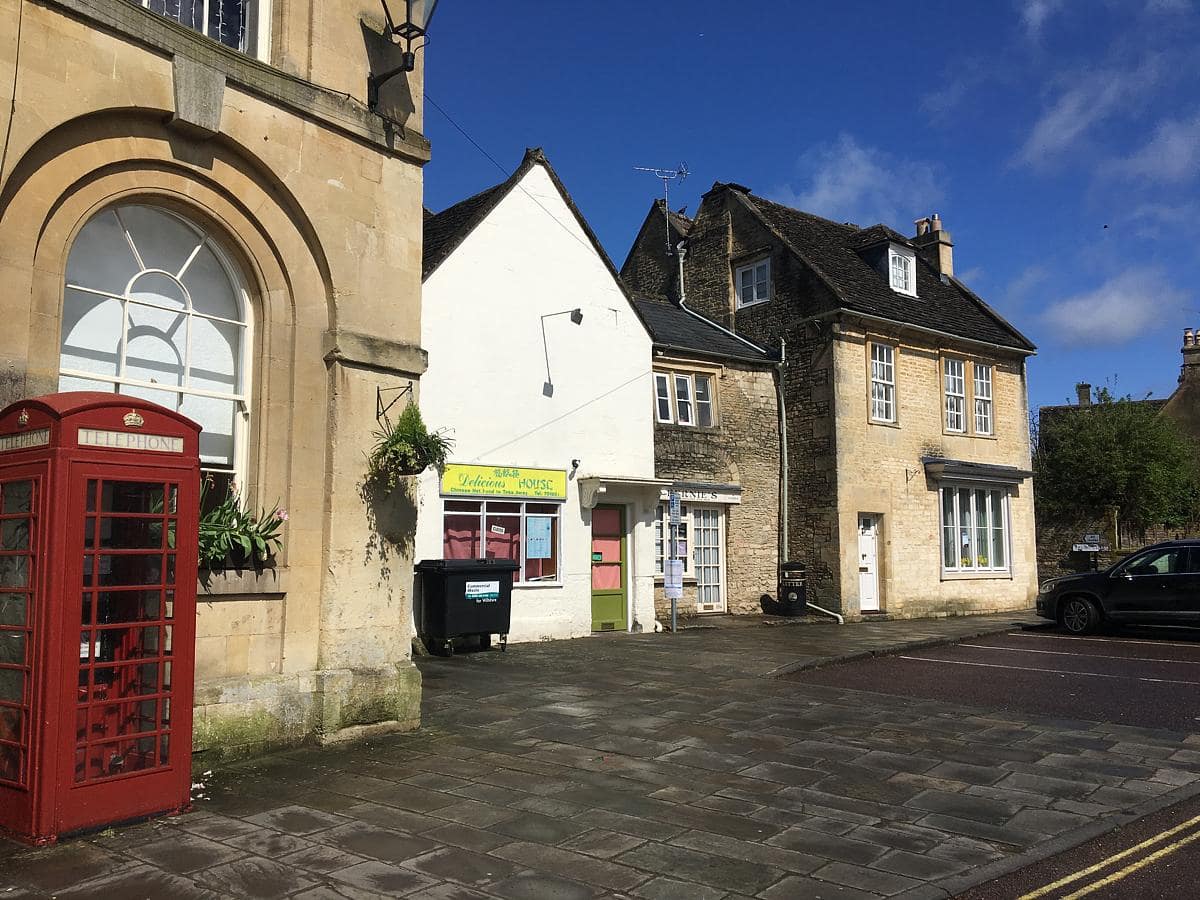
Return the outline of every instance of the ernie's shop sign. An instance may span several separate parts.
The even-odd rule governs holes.
[[[505,467],[463,464],[447,464],[444,468],[441,480],[441,495],[449,497],[459,496],[476,497],[506,497],[532,499],[566,500],[567,470]]]

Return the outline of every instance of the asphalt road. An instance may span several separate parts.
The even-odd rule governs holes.
[[[1045,630],[1017,631],[947,646],[797,673],[791,678],[806,683],[946,701],[998,710],[1200,733],[1200,632],[1184,629],[1129,629],[1124,632],[1076,638]]]
[[[1009,632],[952,645],[801,672],[789,677],[799,682],[906,697],[928,698],[996,711],[1061,719],[1077,719],[1200,734],[1200,630],[1161,628],[1130,628],[1081,638],[1042,629]],[[963,900],[1053,900],[1200,897],[1200,797],[1163,810],[1106,833],[1090,842],[960,895]]]

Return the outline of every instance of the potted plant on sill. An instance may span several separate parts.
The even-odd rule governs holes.
[[[243,503],[235,487],[231,485],[225,497],[201,516],[199,533],[199,569],[209,573],[230,569],[239,570],[247,568],[258,570],[271,567],[274,555],[282,546],[281,528],[288,519],[287,511],[276,506],[272,510],[255,513]],[[205,480],[201,487],[201,509],[205,508],[211,481]]]
[[[368,457],[367,481],[376,488],[387,491],[395,490],[407,477],[418,475],[431,466],[441,468],[454,444],[442,430],[429,431],[416,404],[410,402],[394,424],[387,423],[375,433],[376,442]]]

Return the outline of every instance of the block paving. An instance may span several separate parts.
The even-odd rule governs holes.
[[[700,628],[671,635],[621,636],[554,642],[420,662],[426,683],[423,730],[349,746],[300,749],[227,767],[209,777],[193,814],[106,831],[38,851],[0,842],[0,897],[6,899],[135,897],[208,898],[527,898],[852,898],[948,896],[938,885],[1124,812],[1194,792],[1200,779],[1200,736],[1071,720],[1032,720],[944,703],[801,685],[771,675],[798,664],[1011,627],[1013,615],[837,626]]]

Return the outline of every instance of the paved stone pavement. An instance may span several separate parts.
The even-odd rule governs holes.
[[[422,731],[341,748],[303,749],[229,767],[210,777],[196,813],[104,833],[36,851],[0,843],[0,900],[34,897],[157,898],[487,898],[804,898],[937,897],[991,875],[1029,851],[1048,852],[1101,828],[1116,815],[1167,803],[1200,788],[1200,737],[1071,720],[1022,720],[942,703],[797,684],[770,674],[852,653],[883,651],[913,642],[974,635],[1029,618],[1012,615],[936,621],[769,627],[756,620],[731,628],[687,630],[679,635],[607,636],[420,661],[425,677],[425,724]]]

